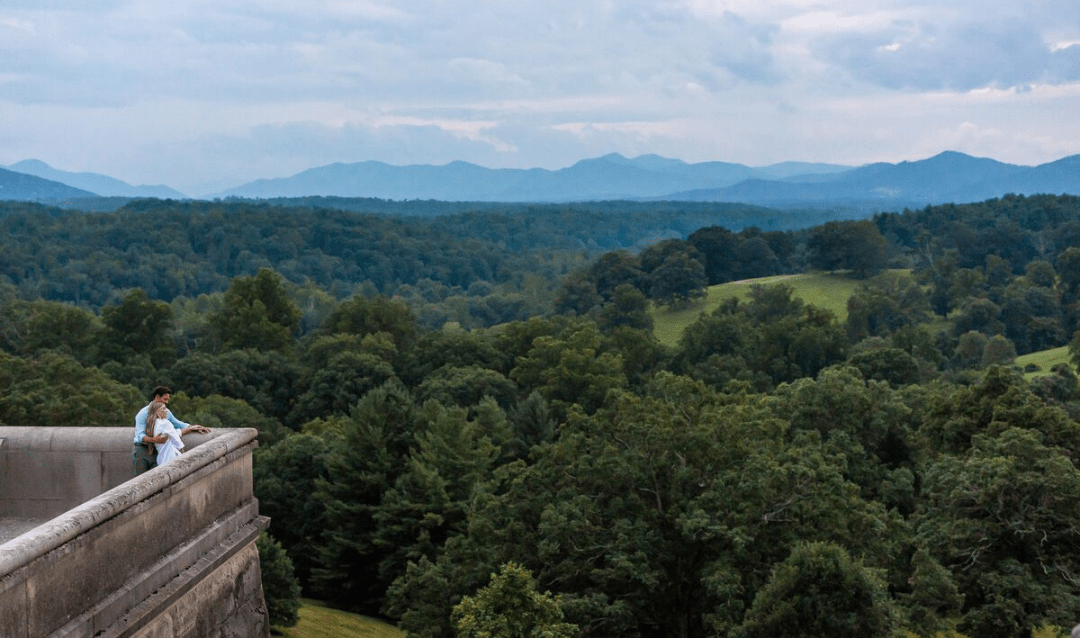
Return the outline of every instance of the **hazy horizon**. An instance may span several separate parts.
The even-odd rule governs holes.
[[[103,173],[135,185],[164,184],[196,196],[262,178],[286,177],[317,166],[373,160],[395,165],[440,164],[460,160],[491,168],[561,168],[610,153],[765,166],[788,161],[857,165],[922,159],[950,150],[1020,165],[1041,164],[1080,152],[1080,131],[1069,123],[1080,107],[1080,4],[1056,0],[1030,6],[1017,3],[796,0],[775,3],[637,0],[603,4],[474,2],[350,1],[331,3],[178,0],[167,5],[141,0],[54,3],[37,0],[9,0],[0,10],[0,111],[7,125],[0,130],[0,165],[36,158],[62,171]]]

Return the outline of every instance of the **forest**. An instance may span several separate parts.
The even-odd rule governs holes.
[[[187,423],[260,429],[253,474],[261,512],[272,519],[263,570],[284,584],[266,586],[271,613],[286,625],[300,595],[393,621],[411,636],[778,637],[782,636],[994,638],[1065,635],[1080,609],[1080,338],[1080,197],[1045,195],[881,213],[864,220],[823,212],[801,218],[750,207],[681,208],[671,203],[608,203],[404,214],[372,203],[133,200],[105,213],[0,202],[0,424],[127,425],[154,385],[172,386],[174,412]],[[671,347],[653,333],[668,311],[699,308],[710,285],[808,270],[840,273],[859,282],[843,316],[804,301],[786,284],[754,285],[747,299],[730,299],[698,317]],[[1031,375],[1014,364],[1018,355],[1069,345],[1073,363]]]

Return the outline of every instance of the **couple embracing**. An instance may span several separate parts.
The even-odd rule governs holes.
[[[190,425],[179,420],[166,408],[171,395],[171,389],[165,386],[159,386],[154,389],[152,401],[136,414],[133,458],[134,472],[136,476],[176,458],[184,446],[181,436],[192,432],[209,433],[209,429],[201,425]]]

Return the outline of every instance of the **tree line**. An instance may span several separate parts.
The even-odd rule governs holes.
[[[859,222],[832,222],[797,232],[706,228],[635,251],[608,251],[567,270],[547,291],[547,308],[487,325],[427,325],[422,304],[361,287],[342,297],[312,281],[295,282],[274,264],[229,277],[225,290],[164,300],[135,285],[96,308],[39,296],[12,276],[0,286],[0,422],[16,425],[128,424],[146,389],[161,382],[177,389],[172,405],[182,418],[214,427],[251,426],[261,430],[253,473],[261,510],[272,518],[268,553],[288,562],[304,592],[343,608],[388,617],[415,636],[478,636],[483,618],[497,618],[508,600],[527,600],[537,613],[528,621],[561,636],[875,636],[914,635],[1028,636],[1034,628],[1076,624],[1078,559],[1080,388],[1070,367],[1030,383],[1008,363],[1019,349],[1069,343],[1076,247],[1035,241],[1041,230],[1019,227],[1033,254],[966,256],[935,224],[963,222],[964,207],[937,207]],[[663,298],[658,288],[693,270],[701,287],[717,279],[743,278],[764,247],[789,268],[807,262],[865,277],[843,320],[798,298],[787,285],[756,286],[747,300],[729,300],[691,325],[674,348],[661,345],[652,334],[652,305],[693,303],[694,295]],[[1045,219],[1071,220],[1077,202],[1064,198],[1009,198],[970,207],[975,221],[999,206],[1059,211]],[[250,227],[249,236],[277,236],[297,212],[266,208],[274,228]],[[129,232],[85,213],[86,226],[101,239]],[[1061,315],[1034,314],[1016,304],[1054,298]],[[174,234],[194,244],[180,229],[196,222],[177,209]],[[415,233],[416,244],[445,242],[447,233]],[[75,219],[47,212],[38,223]],[[994,233],[1004,222],[971,224]],[[1053,339],[1039,331],[1058,320]]]

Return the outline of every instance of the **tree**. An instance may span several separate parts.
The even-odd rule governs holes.
[[[979,332],[987,336],[1003,333],[1005,326],[1001,320],[1001,308],[992,301],[986,298],[974,298],[966,301],[961,312],[953,318],[953,336],[959,336],[972,331]]]
[[[983,350],[982,360],[980,366],[984,368],[993,365],[1004,365],[1011,364],[1015,359],[1017,355],[1016,349],[1012,342],[1001,335],[995,335],[988,340]]]
[[[939,453],[962,454],[970,448],[975,435],[998,436],[1011,426],[1025,427],[1039,432],[1048,444],[1067,449],[1080,449],[1080,427],[1061,407],[1048,402],[1034,394],[1018,372],[1003,366],[992,366],[983,373],[976,383],[969,385],[922,388],[923,395],[916,402],[922,414],[918,417],[921,423],[916,434],[923,454],[935,455]]]
[[[1061,297],[1061,304],[1066,316],[1065,330],[1070,334],[1076,330],[1078,319],[1080,319],[1080,248],[1070,246],[1057,256],[1055,262],[1056,270],[1059,276],[1058,287]]]
[[[317,481],[317,497],[326,504],[326,530],[319,552],[319,567],[313,569],[313,586],[325,599],[342,608],[375,614],[380,612],[387,587],[397,574],[380,574],[379,566],[384,554],[373,544],[378,528],[375,515],[384,493],[394,485],[404,470],[405,461],[422,430],[421,421],[411,393],[399,381],[393,380],[367,394],[351,409],[339,438],[335,438],[326,457],[327,479]]]
[[[988,342],[987,338],[983,333],[976,331],[969,331],[959,336],[958,343],[953,355],[953,362],[956,367],[961,368],[978,368],[983,360],[986,346]]]
[[[330,334],[341,333],[361,336],[381,332],[390,334],[398,352],[404,352],[411,348],[418,334],[415,316],[406,304],[383,296],[368,299],[362,295],[355,295],[342,303],[330,313],[319,330],[320,334]]]
[[[27,355],[47,350],[53,350],[70,355],[84,365],[92,365],[99,360],[99,345],[101,340],[102,326],[100,320],[91,312],[85,309],[58,302],[36,301],[28,304],[18,312],[25,322],[21,328],[22,338],[17,344],[16,353]]]
[[[588,271],[590,277],[595,283],[596,292],[606,301],[620,284],[628,283],[639,289],[644,289],[645,273],[641,270],[639,258],[625,251],[616,251],[603,254]]]
[[[0,351],[0,423],[11,425],[45,427],[76,424],[83,426],[130,426],[135,410],[146,402],[143,392],[129,385],[118,383],[96,368],[83,366],[71,356],[53,351],[38,353],[33,359],[23,359]]]
[[[1016,345],[1018,353],[1026,353],[1058,346],[1065,341],[1064,324],[1064,316],[1057,291],[1051,288],[1032,286],[1025,278],[1012,282],[1005,290],[1001,314],[1005,329],[1004,334]]]
[[[1054,288],[1057,282],[1057,274],[1053,266],[1047,261],[1040,259],[1036,259],[1028,263],[1025,267],[1025,280],[1032,286],[1046,288]]]
[[[286,424],[295,399],[299,383],[300,369],[295,360],[281,352],[244,349],[224,352],[219,354],[194,353],[180,359],[163,375],[168,385],[176,390],[182,390],[192,396],[207,397],[215,394],[245,401],[249,405],[263,414]]]
[[[252,473],[255,495],[259,500],[260,512],[271,518],[271,530],[292,558],[296,576],[305,588],[310,583],[312,570],[316,565],[322,532],[326,527],[325,505],[316,495],[318,481],[328,479],[326,460],[331,445],[322,437],[300,432],[269,446],[256,448]]]
[[[293,573],[292,563],[287,553],[271,535],[263,531],[256,540],[262,577],[262,588],[270,623],[274,627],[291,627],[296,625],[299,619],[298,611],[301,605],[301,589],[299,583]]]
[[[707,282],[701,262],[683,253],[674,253],[665,259],[663,263],[647,275],[649,297],[664,305],[673,305],[684,304],[701,297],[705,296],[705,287]]]
[[[284,350],[293,344],[302,314],[292,303],[288,296],[280,276],[268,268],[261,268],[255,277],[236,277],[225,294],[222,309],[210,317],[210,325],[225,350],[251,348],[262,350]]]
[[[471,407],[476,405],[485,397],[491,397],[504,407],[509,407],[517,393],[517,385],[500,372],[476,366],[459,367],[453,366],[444,366],[428,375],[417,388],[417,395],[420,400],[434,399],[447,406]]]
[[[755,396],[720,394],[693,380],[660,372],[641,396],[623,392],[591,416],[573,410],[551,444],[534,446],[528,463],[505,465],[473,500],[464,534],[448,539],[438,559],[416,561],[390,593],[392,610],[407,617],[402,626],[430,637],[450,634],[434,630],[450,612],[452,598],[473,593],[500,564],[514,560],[534,572],[539,587],[559,587],[567,620],[597,635],[646,636],[661,630],[675,638],[727,634],[741,622],[755,592],[764,586],[773,565],[782,560],[796,539],[833,540],[882,567],[894,560],[901,521],[878,505],[861,500],[856,487],[842,478],[833,453],[807,433],[789,438],[790,427]]]
[[[937,345],[933,336],[925,325],[908,325],[899,329],[891,335],[889,341],[892,346],[899,348],[916,358],[922,370],[926,372],[937,370],[945,359]]]
[[[880,275],[855,291],[846,302],[848,315],[845,324],[849,338],[853,343],[871,336],[888,336],[900,328],[925,322],[930,310],[928,301],[920,286],[909,276]]]
[[[648,298],[630,284],[621,284],[613,291],[610,301],[603,305],[597,316],[597,322],[601,329],[609,332],[621,326],[627,326],[644,330],[651,331],[653,327],[653,319],[649,313]]]
[[[463,533],[471,499],[490,476],[500,452],[498,439],[509,439],[509,432],[490,433],[481,419],[469,419],[466,409],[448,408],[430,401],[421,408],[422,431],[417,433],[413,447],[401,463],[398,476],[384,492],[372,512],[376,528],[372,541],[378,560],[377,578],[388,584],[406,573],[407,565],[424,557],[436,560],[449,536]]]
[[[986,294],[985,277],[979,269],[971,268],[959,268],[954,273],[948,287],[948,294],[954,306],[958,306],[969,298],[977,298]]]
[[[345,340],[338,338],[322,338],[327,342],[345,346],[347,341],[353,342],[332,353],[322,365],[308,366],[306,376],[300,381],[298,390],[302,390],[288,418],[291,424],[296,425],[317,418],[348,414],[351,408],[370,391],[397,378],[391,362],[397,354],[392,342],[386,332],[366,336],[357,343],[353,340]]]
[[[779,271],[780,267],[779,261],[768,242],[765,238],[757,234],[750,236],[744,231],[740,236],[740,241],[735,249],[734,258],[737,268],[735,272],[739,279],[760,277],[775,274]]]
[[[241,399],[226,397],[216,394],[203,397],[192,397],[184,392],[176,392],[170,402],[170,408],[183,415],[187,422],[201,424],[211,428],[233,428],[237,427],[254,428],[259,431],[258,440],[260,446],[272,446],[292,433],[275,418],[260,412]]]
[[[803,378],[777,389],[777,412],[790,422],[792,429],[818,432],[824,443],[846,458],[842,470],[846,479],[859,486],[865,499],[877,501],[906,513],[912,510],[915,497],[914,485],[902,486],[905,476],[912,476],[913,456],[910,431],[913,425],[909,408],[900,400],[897,393],[882,381],[864,380],[855,368],[848,366],[834,366],[821,371],[815,379]]]
[[[408,386],[416,386],[436,370],[444,367],[467,368],[473,366],[505,373],[509,371],[506,353],[501,352],[494,342],[491,331],[444,328],[421,335],[412,348],[402,354],[404,360],[401,366],[401,378]]]
[[[148,355],[154,366],[158,368],[169,366],[176,359],[176,353],[170,332],[172,328],[172,310],[169,305],[161,301],[150,301],[143,289],[134,289],[124,296],[119,304],[102,307],[101,318],[104,328],[104,340],[106,344],[103,355],[114,360],[125,360],[134,355]]]
[[[625,387],[626,381],[621,358],[618,354],[604,351],[602,337],[593,323],[583,322],[569,328],[557,337],[537,337],[526,355],[519,358],[510,376],[525,392],[537,391],[559,409],[565,410],[575,404],[590,412],[595,411],[605,400],[609,390]]]
[[[883,348],[862,352],[850,357],[849,363],[859,369],[865,380],[883,380],[894,386],[918,383],[920,374],[919,364],[916,358],[900,348]]]
[[[720,226],[709,226],[695,231],[688,236],[687,242],[696,249],[703,258],[707,283],[711,285],[722,283],[734,279],[735,251],[739,243],[739,239],[737,235],[729,230]]]
[[[678,255],[684,255],[697,256],[697,251],[686,241],[679,239],[664,239],[648,246],[638,255],[639,266],[644,274],[649,275],[671,258]]]
[[[570,274],[563,281],[560,289],[556,296],[554,303],[555,311],[562,314],[586,315],[595,307],[603,303],[604,299],[597,291],[596,280],[588,273],[583,271]]]
[[[993,638],[1013,638],[1044,622],[1061,625],[1076,621],[1070,614],[1080,605],[1076,574],[1080,573],[1080,540],[1075,532],[1075,522],[1080,516],[1080,475],[1067,449],[1047,444],[1041,432],[1011,426],[998,434],[973,435],[971,450],[959,455],[943,454],[930,464],[923,477],[924,502],[917,535],[940,563],[950,570],[964,599],[963,628],[971,634]]]
[[[886,241],[873,221],[851,221],[849,222],[829,222],[813,229],[807,243],[811,265],[822,270],[850,270],[855,278],[864,279],[877,273],[887,265]]]
[[[508,415],[508,422],[514,434],[515,456],[521,458],[526,457],[533,446],[550,442],[554,437],[557,423],[549,404],[538,392],[534,391],[517,403]]]
[[[744,378],[761,387],[814,375],[822,369],[846,359],[847,341],[842,330],[830,312],[804,303],[794,296],[792,287],[781,284],[772,286],[752,286],[751,303],[745,304],[732,300],[721,305],[709,315],[703,315],[682,333],[675,368],[704,379],[714,379],[723,382],[736,378]]]
[[[516,563],[510,562],[501,566],[498,574],[492,574],[490,583],[476,592],[475,596],[467,596],[453,609],[452,622],[459,638],[571,638],[577,634],[578,626],[564,622],[559,600],[548,592],[540,593],[530,571]]]
[[[946,569],[924,548],[919,548],[912,557],[911,591],[899,595],[912,627],[921,635],[935,635],[939,632],[947,629],[949,620],[960,612],[965,598],[959,591],[950,572]]]
[[[794,295],[791,286],[777,285],[773,286],[754,286],[751,291],[751,303],[744,308],[752,327],[754,345],[748,354],[751,369],[770,377],[774,383],[788,382],[801,377],[814,376],[822,369],[846,359],[847,341],[833,314],[826,310],[804,303]]]
[[[809,636],[836,638],[883,638],[893,636],[896,623],[895,612],[884,586],[871,571],[852,558],[842,547],[826,542],[798,544],[788,558],[774,569],[765,587],[758,592],[743,624],[736,634],[742,638],[802,638]]]

